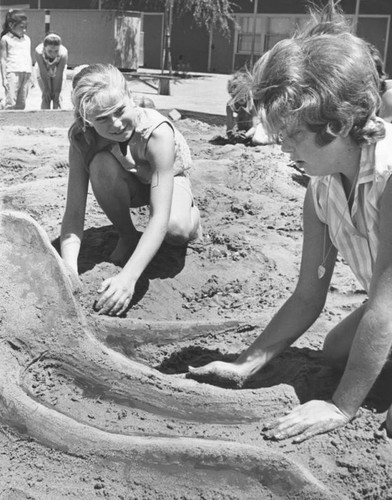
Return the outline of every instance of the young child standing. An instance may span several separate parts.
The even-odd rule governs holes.
[[[41,109],[50,109],[52,104],[53,109],[61,109],[61,93],[66,75],[66,71],[68,58],[68,52],[66,48],[62,43],[61,37],[55,33],[48,33],[45,37],[42,43],[37,46],[35,50],[36,63],[36,74],[38,83],[42,93]]]
[[[154,109],[137,107],[133,102],[125,80],[121,72],[111,65],[95,64],[84,68],[74,77],[72,97],[75,109],[75,121],[69,132],[70,143],[69,160],[70,167],[66,207],[61,230],[61,254],[68,266],[77,274],[77,260],[82,238],[87,195],[89,181],[99,204],[119,233],[118,243],[111,257],[114,262],[126,263],[120,273],[104,281],[98,292],[100,295],[95,307],[102,313],[118,315],[124,312],[132,299],[136,283],[164,240],[174,244],[183,244],[197,237],[200,229],[199,211],[194,204],[188,172],[191,165],[190,152],[184,138],[165,117]],[[146,228],[140,239],[130,214],[130,208],[150,205],[150,218]]]
[[[16,9],[11,9],[7,14],[3,30],[1,35],[0,48],[0,63],[2,80],[5,91],[5,109],[24,109],[31,82],[32,69],[31,50],[31,43],[30,38],[26,35],[27,25],[27,17],[23,10]]]

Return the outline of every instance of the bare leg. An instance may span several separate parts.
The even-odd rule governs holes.
[[[339,368],[344,369],[348,358],[352,343],[360,321],[361,321],[366,305],[367,304],[363,304],[344,319],[328,333],[324,343],[323,350],[324,357],[330,364]]]
[[[118,232],[119,236],[119,240],[117,245],[111,256],[112,261],[123,264],[129,257],[138,243],[139,234],[132,221],[129,208],[132,207],[141,206],[146,204],[144,193],[147,189],[133,175],[125,171],[113,155],[110,152],[104,151],[95,156],[90,165],[90,178],[93,191],[98,202],[101,207]]]
[[[172,201],[170,216],[166,238],[167,242],[174,245],[182,245],[201,236],[200,211],[193,203],[193,199],[189,181],[185,178],[175,178],[174,181]]]

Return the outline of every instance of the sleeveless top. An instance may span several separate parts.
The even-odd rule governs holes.
[[[93,144],[89,145],[83,133],[72,133],[72,127],[70,134],[70,139],[81,152],[85,160],[86,168],[87,168],[96,154],[102,151],[108,151],[115,156],[123,168],[133,174],[143,183],[150,184],[153,172],[151,167],[146,157],[147,147],[148,142],[152,134],[157,127],[163,123],[167,123],[172,128],[174,135],[175,150],[173,170],[174,170],[174,176],[187,176],[192,163],[190,151],[185,139],[182,135],[167,118],[154,109],[136,107],[138,115],[137,122],[134,132],[130,140],[126,143],[114,143],[97,135],[94,129],[90,130],[94,136]]]
[[[369,289],[379,245],[379,229],[380,207],[382,196],[387,183],[392,173],[392,124],[385,123],[386,134],[384,138],[375,143],[362,145],[362,147],[358,179],[355,189],[351,213],[347,208],[347,199],[343,187],[340,174],[312,177],[310,183],[316,213],[320,221],[328,225],[329,233],[332,242],[348,264],[356,277],[367,292]]]
[[[3,35],[2,40],[5,40],[7,45],[6,71],[7,73],[16,72],[23,72],[30,73],[32,72],[31,47],[31,42],[29,37],[25,35],[20,38],[10,32]]]

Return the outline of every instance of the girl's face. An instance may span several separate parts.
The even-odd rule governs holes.
[[[101,137],[117,142],[123,142],[129,140],[133,133],[135,126],[135,108],[129,97],[125,95],[120,99],[115,96],[109,96],[101,102],[101,105],[94,108],[87,116],[87,120]]]
[[[59,54],[60,46],[58,45],[48,44],[50,45],[45,46],[44,49],[46,55],[50,60],[54,60]]]
[[[11,26],[11,30],[13,34],[20,38],[22,38],[26,32],[27,30],[27,22],[25,21],[23,21],[19,23],[15,23]]]

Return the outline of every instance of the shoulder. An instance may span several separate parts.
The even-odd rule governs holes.
[[[68,55],[68,51],[66,47],[64,45],[60,45],[59,53],[60,57],[63,57]]]
[[[168,119],[160,113],[154,109],[137,107],[138,111],[138,124],[136,127],[136,131],[140,133],[141,137],[148,139],[152,134],[156,135],[159,130],[168,128],[170,127],[173,131],[174,128],[169,119]],[[166,124],[167,123],[168,127],[160,127],[161,124]]]
[[[35,51],[37,54],[42,55],[43,51],[43,44],[42,42],[36,46]]]
[[[9,38],[10,39],[8,34],[4,34],[1,38],[0,42],[2,46],[7,46],[5,45],[9,42]]]

